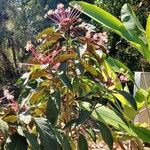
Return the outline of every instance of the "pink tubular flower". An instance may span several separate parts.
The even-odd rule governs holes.
[[[10,105],[12,109],[16,112],[17,112],[19,108],[18,107],[18,103],[14,100],[14,96],[8,91],[10,90],[4,90],[4,92],[3,92],[5,99],[6,97],[9,103],[9,107]]]
[[[90,40],[92,42],[98,46],[103,45],[105,45],[108,41],[108,37],[106,32],[100,33],[95,33],[87,32],[86,34],[86,38]]]
[[[49,10],[47,13],[46,17],[50,18],[52,20],[57,24],[58,24],[60,28],[67,27],[69,27],[77,22],[81,13],[76,9],[81,9],[78,6],[74,8],[70,8],[69,6],[66,10],[63,4],[58,4],[57,7],[57,9],[53,10]]]
[[[56,67],[57,66],[58,67],[60,66],[58,65],[59,63],[55,63],[54,61],[54,57],[58,55],[60,52],[64,50],[64,48],[59,48],[59,45],[57,45],[56,49],[54,51],[47,55],[44,55],[37,51],[36,49],[31,42],[32,41],[28,41],[26,46],[26,50],[29,51],[30,50],[37,61],[42,65],[49,64],[53,65],[53,66],[56,70]],[[54,65],[56,65],[56,66],[55,66]]]
[[[119,77],[121,83],[125,83],[129,81],[129,80],[126,76],[121,74]]]

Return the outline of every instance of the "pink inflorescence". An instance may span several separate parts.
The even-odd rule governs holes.
[[[18,107],[18,103],[14,100],[14,96],[8,91],[10,90],[4,90],[4,92],[3,92],[5,99],[6,97],[9,103],[9,107],[10,105],[12,109],[16,112],[17,112],[19,108]]]
[[[90,40],[92,42],[99,46],[101,45],[105,45],[108,41],[108,37],[106,32],[101,33],[97,33],[87,32],[86,34],[86,38]]]
[[[67,27],[69,27],[78,21],[80,14],[81,14],[80,11],[77,10],[81,8],[78,6],[73,7],[75,8],[71,8],[69,7],[65,9],[64,5],[62,4],[58,4],[57,7],[57,9],[53,10],[49,10],[46,15],[46,17],[50,18],[52,20],[57,24],[58,24],[60,28]]]
[[[42,65],[49,64],[53,65],[53,66],[55,69],[57,65],[58,68],[59,64],[60,63],[56,63],[58,64],[54,63],[54,57],[58,55],[61,51],[64,51],[64,48],[60,48],[58,45],[54,51],[47,55],[43,55],[42,53],[38,52],[31,42],[32,41],[28,41],[26,46],[26,50],[29,51],[31,51],[36,60]]]

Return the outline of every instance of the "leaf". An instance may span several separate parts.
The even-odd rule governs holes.
[[[57,133],[57,138],[58,138],[62,146],[63,150],[72,150],[68,136],[63,133],[59,133],[58,130],[55,130],[56,135]]]
[[[148,44],[149,50],[150,52],[150,14],[147,20],[146,31],[146,36]]]
[[[78,140],[78,150],[88,150],[88,144],[86,139],[85,138],[82,134],[80,134]]]
[[[91,128],[87,128],[86,130],[89,134],[91,138],[92,138],[95,143],[96,143],[96,135],[95,131]]]
[[[46,29],[39,33],[38,34],[36,37],[37,40],[42,38],[43,34],[44,35],[50,36],[54,34],[55,32],[53,28],[46,28]]]
[[[24,133],[26,138],[31,146],[31,149],[34,150],[40,150],[40,146],[38,142],[37,143],[37,138],[35,134],[30,133],[25,130],[22,132]]]
[[[59,148],[59,144],[58,144],[55,132],[51,124],[47,119],[43,118],[34,118],[36,127],[37,127],[37,132],[39,133],[40,137],[41,144],[43,145],[44,149],[45,150],[55,150],[53,149],[58,150]]]
[[[142,39],[145,44],[146,42],[145,33],[144,29],[140,23],[138,19],[133,11],[131,6],[128,4],[124,4],[121,10],[121,19],[123,23],[129,32],[133,34],[133,35],[137,35]]]
[[[54,58],[54,62],[55,61],[60,63],[61,62],[63,62],[69,59],[75,59],[77,56],[78,55],[74,52],[72,52],[68,54],[64,54],[57,56],[59,57]]]
[[[3,119],[4,121],[9,123],[13,123],[17,122],[18,118],[16,115],[7,115],[9,116],[4,116]]]
[[[6,138],[8,134],[9,127],[6,122],[1,119],[0,120],[0,131],[3,135],[5,139]]]
[[[69,79],[65,73],[62,72],[58,74],[60,75],[58,76],[62,82],[66,87],[72,91],[73,89],[72,85]]]
[[[125,91],[117,90],[117,92],[124,96],[126,99],[131,105],[136,111],[137,109],[137,105],[135,100],[133,96],[129,93]]]
[[[28,145],[25,137],[22,136],[17,133],[16,133],[10,136],[10,138],[11,141],[10,142],[6,144],[6,149],[9,150],[27,150]]]
[[[135,134],[136,132],[137,137],[141,139],[145,142],[150,142],[150,130],[142,127],[135,126],[132,124],[130,124],[130,126],[134,132]]]
[[[41,91],[34,92],[30,98],[30,100],[29,100],[31,105],[36,104],[40,101],[40,100],[45,94],[45,90],[43,89],[39,90]]]
[[[138,109],[142,108],[146,100],[148,94],[147,91],[141,88],[139,89],[138,90],[135,94],[135,97],[134,97],[136,101]]]
[[[81,63],[86,70],[90,73],[95,76],[98,76],[99,73],[98,72],[92,65],[88,64],[87,64],[84,62]]]
[[[38,79],[40,77],[44,77],[48,79],[51,79],[52,77],[49,72],[48,72],[45,70],[41,70],[37,69],[39,70],[34,71],[30,74],[30,78],[33,79]]]
[[[91,112],[86,110],[84,110],[82,109],[79,113],[79,117],[77,119],[73,119],[68,122],[65,126],[64,128],[66,128],[70,127],[74,124],[76,126],[80,125],[81,124],[87,120],[90,116]]]
[[[61,96],[59,91],[56,91],[53,93],[52,94],[49,98],[48,103],[47,101],[46,113],[46,117],[50,122],[53,126],[56,122],[58,117],[59,111],[60,113],[60,108]]]
[[[97,126],[101,133],[103,139],[105,143],[109,146],[110,150],[114,149],[113,148],[113,137],[110,130],[107,126],[107,124],[106,126],[103,122],[99,121],[98,123],[97,121]]]
[[[130,69],[128,67],[118,60],[111,57],[107,57],[106,60],[109,65],[110,65],[114,72],[125,74],[128,72],[129,76],[130,74],[130,78],[133,82],[134,80],[134,76]],[[124,71],[122,73],[121,69],[122,67]]]
[[[92,116],[93,119],[106,123],[110,125],[111,125],[117,129],[118,129],[124,132],[126,131],[126,132],[135,137],[137,137],[146,142],[150,141],[150,130],[146,130],[148,129],[138,127],[130,123],[127,125],[114,111],[104,106],[98,105],[97,105],[95,110],[93,111]]]

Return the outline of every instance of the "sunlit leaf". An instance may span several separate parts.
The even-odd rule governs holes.
[[[135,100],[133,96],[129,93],[125,91],[117,90],[117,92],[125,97],[126,99],[131,105],[136,111],[137,109],[137,105]]]
[[[147,42],[146,40],[145,33],[144,29],[136,16],[132,8],[129,4],[124,4],[121,10],[121,19],[128,31],[134,35],[138,35],[143,41],[144,42],[146,43]]]
[[[7,123],[1,119],[0,120],[0,131],[3,135],[5,139],[7,137],[9,128]]]
[[[149,50],[150,52],[150,14],[147,20],[146,31],[146,36],[148,44]]]
[[[95,131],[91,128],[87,128],[86,130],[89,134],[91,138],[92,138],[95,143],[96,143],[96,135]]]
[[[15,115],[7,115],[9,116],[4,116],[3,119],[5,122],[11,123],[15,123],[18,119],[19,118]]]

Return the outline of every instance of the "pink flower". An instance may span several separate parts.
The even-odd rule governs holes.
[[[87,32],[86,34],[86,38],[98,46],[105,45],[108,41],[108,37],[106,32],[101,33]]]
[[[69,27],[77,22],[81,13],[76,9],[80,9],[79,6],[74,7],[76,8],[71,8],[69,6],[66,10],[63,4],[58,4],[57,7],[58,8],[54,10],[50,10],[48,11],[46,16],[44,17],[47,17],[54,21],[55,23],[59,25],[60,28],[64,28]]]
[[[39,63],[43,65],[48,64],[54,65],[52,66],[55,68],[57,68],[60,64],[59,63],[55,63],[54,61],[54,57],[58,55],[60,52],[66,50],[64,48],[60,48],[60,47],[61,46],[57,45],[55,50],[49,54],[48,55],[44,55],[36,50],[36,49],[31,42],[30,40],[28,43],[27,41],[26,49],[29,51],[30,50],[35,58]]]
[[[8,106],[10,106],[16,113],[18,111],[19,107],[18,108],[18,103],[14,100],[14,96],[8,91],[10,90],[4,90],[4,92],[3,92],[5,99],[6,97],[9,103]]]
[[[121,74],[119,77],[121,83],[125,83],[129,81],[127,77],[126,76]]]

